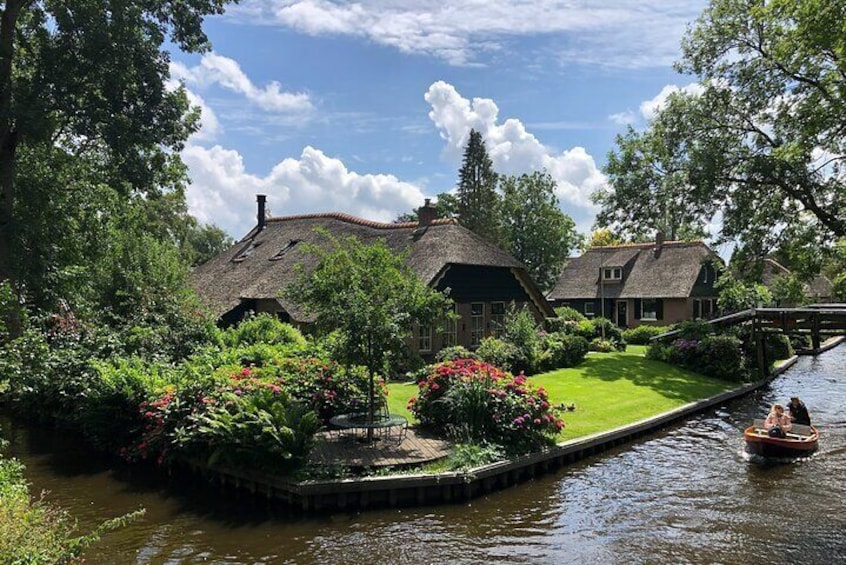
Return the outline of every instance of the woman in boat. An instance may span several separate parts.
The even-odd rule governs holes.
[[[790,417],[784,413],[784,407],[780,404],[774,404],[771,409],[764,423],[764,427],[770,436],[784,438],[786,433],[790,430],[792,426]]]
[[[790,398],[790,403],[788,404],[788,408],[792,422],[796,424],[800,424],[810,426],[810,417],[807,409],[804,403],[796,396]]]

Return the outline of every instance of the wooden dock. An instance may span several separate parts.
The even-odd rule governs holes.
[[[449,455],[451,446],[449,442],[438,438],[415,427],[410,427],[405,433],[405,437],[400,441],[392,439],[381,439],[369,443],[359,436],[334,432],[321,432],[316,438],[316,444],[309,456],[309,463],[327,465],[342,465],[346,467],[407,467],[441,459]]]

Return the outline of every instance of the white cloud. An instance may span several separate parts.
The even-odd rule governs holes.
[[[216,146],[209,148],[190,145],[181,154],[189,168],[192,182],[186,193],[190,212],[203,222],[213,222],[235,236],[240,238],[255,222],[255,194],[263,193],[268,195],[268,207],[274,215],[285,215],[337,211],[377,220],[390,221],[402,212],[406,212],[422,204],[425,196],[419,187],[386,174],[360,174],[348,169],[343,162],[309,146],[304,148],[299,158],[287,158],[279,162],[266,176],[257,176],[246,171],[241,155],[237,151]]]
[[[432,83],[424,97],[432,108],[428,115],[439,130],[441,137],[445,140],[444,157],[456,165],[460,162],[471,129],[479,131],[485,140],[486,148],[496,171],[507,174],[519,174],[546,169],[558,184],[557,194],[565,211],[573,217],[581,231],[588,231],[598,208],[590,200],[590,195],[597,189],[605,185],[607,180],[597,166],[595,160],[580,146],[558,153],[543,145],[519,120],[511,118],[499,123],[499,109],[492,99],[476,98],[471,101],[461,96],[453,86],[443,81]]]
[[[272,81],[263,88],[257,87],[241,69],[235,60],[213,53],[203,55],[199,65],[190,68],[179,62],[172,62],[170,67],[171,75],[174,79],[182,81],[189,85],[202,89],[216,83],[227,89],[242,94],[264,111],[279,113],[311,112],[313,106],[308,95],[303,93],[282,92],[280,82]]]
[[[634,123],[637,121],[637,117],[636,113],[630,110],[622,112],[613,114],[608,117],[614,123],[620,125],[629,125]]]
[[[630,0],[584,0],[577,2],[564,0],[360,0],[353,2],[338,0],[247,0],[243,5],[230,10],[231,15],[259,24],[283,26],[312,35],[349,35],[359,37],[409,53],[430,55],[458,65],[472,63],[481,51],[499,50],[511,37],[544,37],[550,40],[566,39],[566,45],[560,49],[562,58],[598,65],[637,67],[669,64],[677,57],[679,40],[687,23],[696,18],[705,5],[704,0],[664,0],[647,4]]]

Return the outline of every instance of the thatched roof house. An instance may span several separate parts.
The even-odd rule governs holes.
[[[258,225],[231,248],[197,268],[192,276],[192,283],[202,300],[223,323],[235,323],[248,311],[268,312],[295,323],[307,323],[311,318],[294,302],[281,296],[281,291],[297,278],[296,265],[300,264],[307,270],[316,266],[317,258],[303,251],[302,243],[325,244],[326,238],[315,231],[319,227],[338,237],[354,236],[366,245],[380,239],[397,252],[408,252],[408,264],[421,280],[437,290],[449,289],[461,319],[440,335],[432,335],[431,329],[421,328],[414,342],[423,353],[436,351],[445,345],[475,346],[484,337],[498,331],[506,305],[512,302],[528,305],[539,320],[554,313],[520,262],[451,219],[435,219],[434,207],[427,203],[420,211],[420,221],[408,223],[380,223],[341,213],[329,213],[265,218],[264,202],[260,195]]]
[[[611,319],[621,327],[629,327],[641,324],[665,325],[688,319],[712,317],[715,312],[717,293],[713,286],[716,275],[714,265],[722,260],[703,242],[664,241],[659,235],[655,242],[590,248],[582,256],[571,259],[562,271],[555,286],[547,298],[556,306],[570,306],[590,317],[601,316]]]
[[[803,292],[810,302],[817,302],[822,303],[831,302],[833,297],[833,283],[824,275],[818,274],[803,284]],[[762,263],[761,274],[761,281],[764,286],[771,289],[778,278],[789,276],[792,271],[772,258],[765,258]],[[793,303],[780,303],[779,305],[785,307],[792,307],[798,305]]]

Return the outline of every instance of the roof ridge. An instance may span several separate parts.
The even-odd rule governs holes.
[[[587,249],[591,251],[609,249],[620,249],[651,248],[655,246],[657,242],[630,243],[626,243],[606,246],[593,246]],[[678,240],[672,240],[668,241],[664,241],[662,245],[667,246],[701,245],[706,246],[703,240],[694,240],[690,241]]]
[[[316,213],[271,217],[267,218],[266,222],[280,222],[292,220],[309,219],[332,219],[376,229],[407,229],[420,227],[419,222],[402,222],[394,223],[380,222],[359,217],[349,214],[337,212],[325,212],[323,213]],[[458,224],[457,220],[453,218],[441,218],[433,220],[428,226],[432,226]]]

